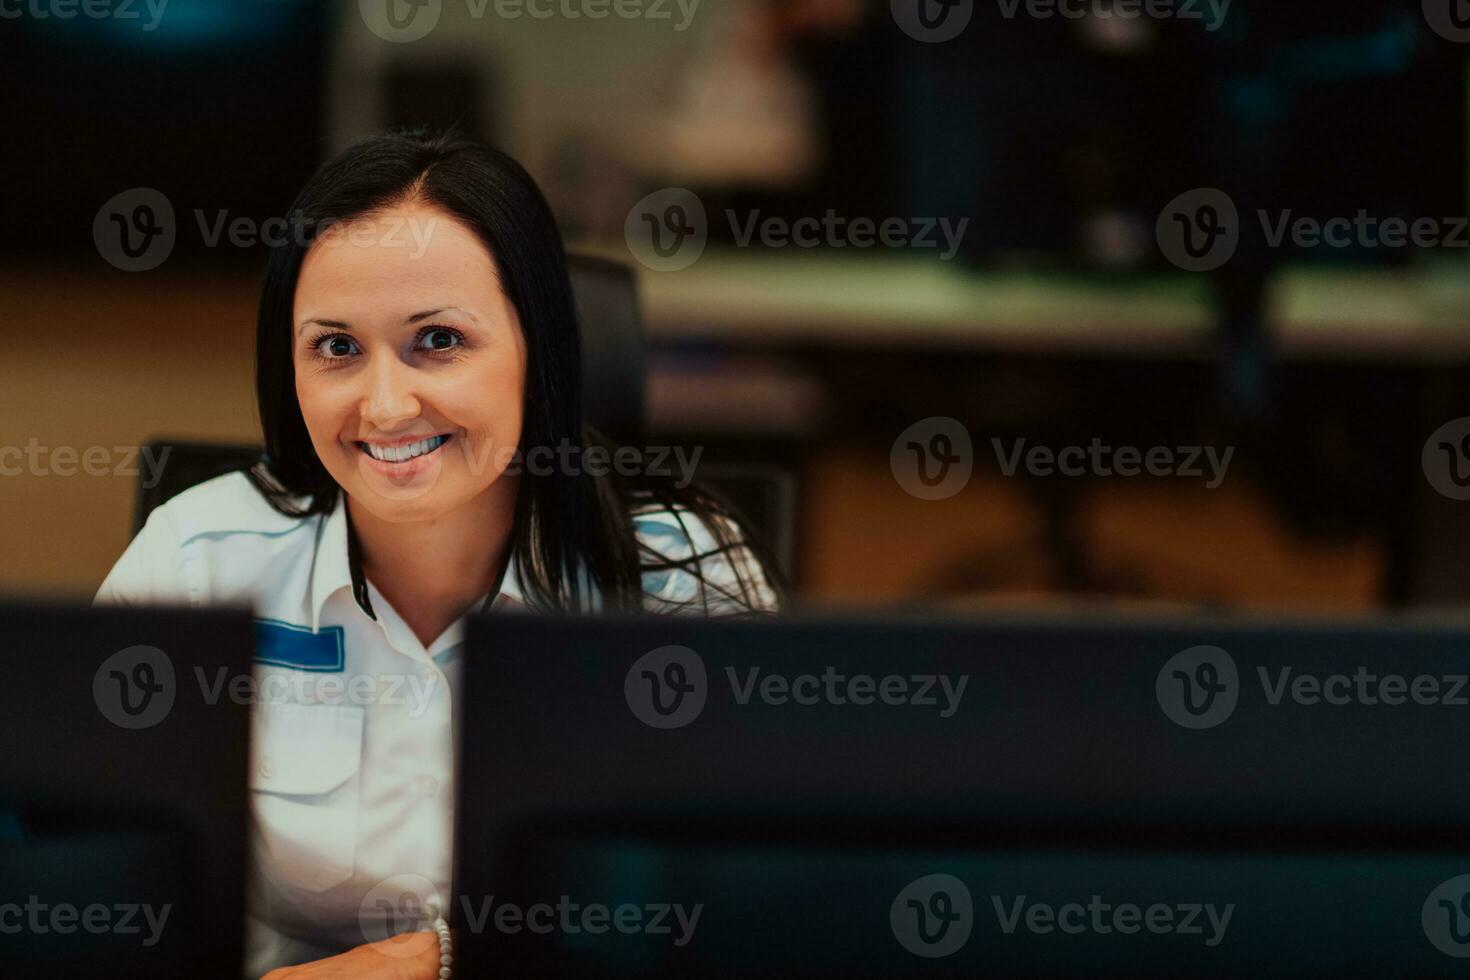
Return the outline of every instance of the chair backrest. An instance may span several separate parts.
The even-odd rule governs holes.
[[[584,416],[588,424],[616,442],[626,445],[640,445],[645,435],[645,347],[634,272],[627,264],[588,256],[572,255],[567,260],[581,327]]]
[[[797,488],[792,474],[781,466],[761,463],[712,463],[699,467],[698,484],[717,493],[734,507],[748,534],[756,536],[787,583],[795,582]]]
[[[152,484],[141,476],[136,488],[133,533],[140,531],[154,509],[183,491],[221,475],[248,468],[262,458],[261,446],[210,444],[155,437],[144,448],[144,452],[154,454],[148,457],[159,461]]]

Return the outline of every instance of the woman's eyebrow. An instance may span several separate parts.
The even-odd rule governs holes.
[[[455,307],[443,307],[414,314],[407,318],[405,322],[411,324],[415,323],[438,314],[451,311],[462,313],[474,321],[478,322],[478,318],[470,311]]]
[[[442,307],[413,314],[406,318],[405,323],[413,324],[441,313],[452,311],[461,313],[478,323],[478,318],[470,311],[455,307]],[[350,325],[342,321],[319,318],[309,318],[301,322],[296,329],[298,333],[306,326],[314,324],[334,329],[351,330]]]
[[[345,322],[326,319],[315,318],[311,318],[301,322],[296,329],[298,333],[305,327],[312,324],[315,324],[330,328],[347,330],[352,328]]]

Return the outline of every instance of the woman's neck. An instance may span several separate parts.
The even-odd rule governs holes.
[[[517,480],[503,476],[479,497],[455,511],[430,521],[397,523],[382,520],[347,498],[348,513],[359,542],[364,574],[400,614],[426,648],[496,584],[507,563],[511,547]]]

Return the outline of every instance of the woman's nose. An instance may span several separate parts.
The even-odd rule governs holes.
[[[367,387],[364,393],[360,413],[364,421],[379,429],[389,429],[400,422],[418,417],[421,412],[420,402],[414,389],[414,370],[400,360],[390,356],[378,356],[365,374]]]

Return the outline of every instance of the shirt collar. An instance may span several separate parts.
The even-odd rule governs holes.
[[[320,630],[322,610],[328,598],[341,589],[348,587],[360,609],[370,618],[376,620],[361,562],[360,547],[349,517],[344,495],[339,491],[338,499],[332,510],[321,520],[311,582],[310,600],[313,632]],[[471,611],[478,612],[500,607],[508,603],[527,604],[518,580],[516,559],[512,552],[496,592],[485,596]]]

